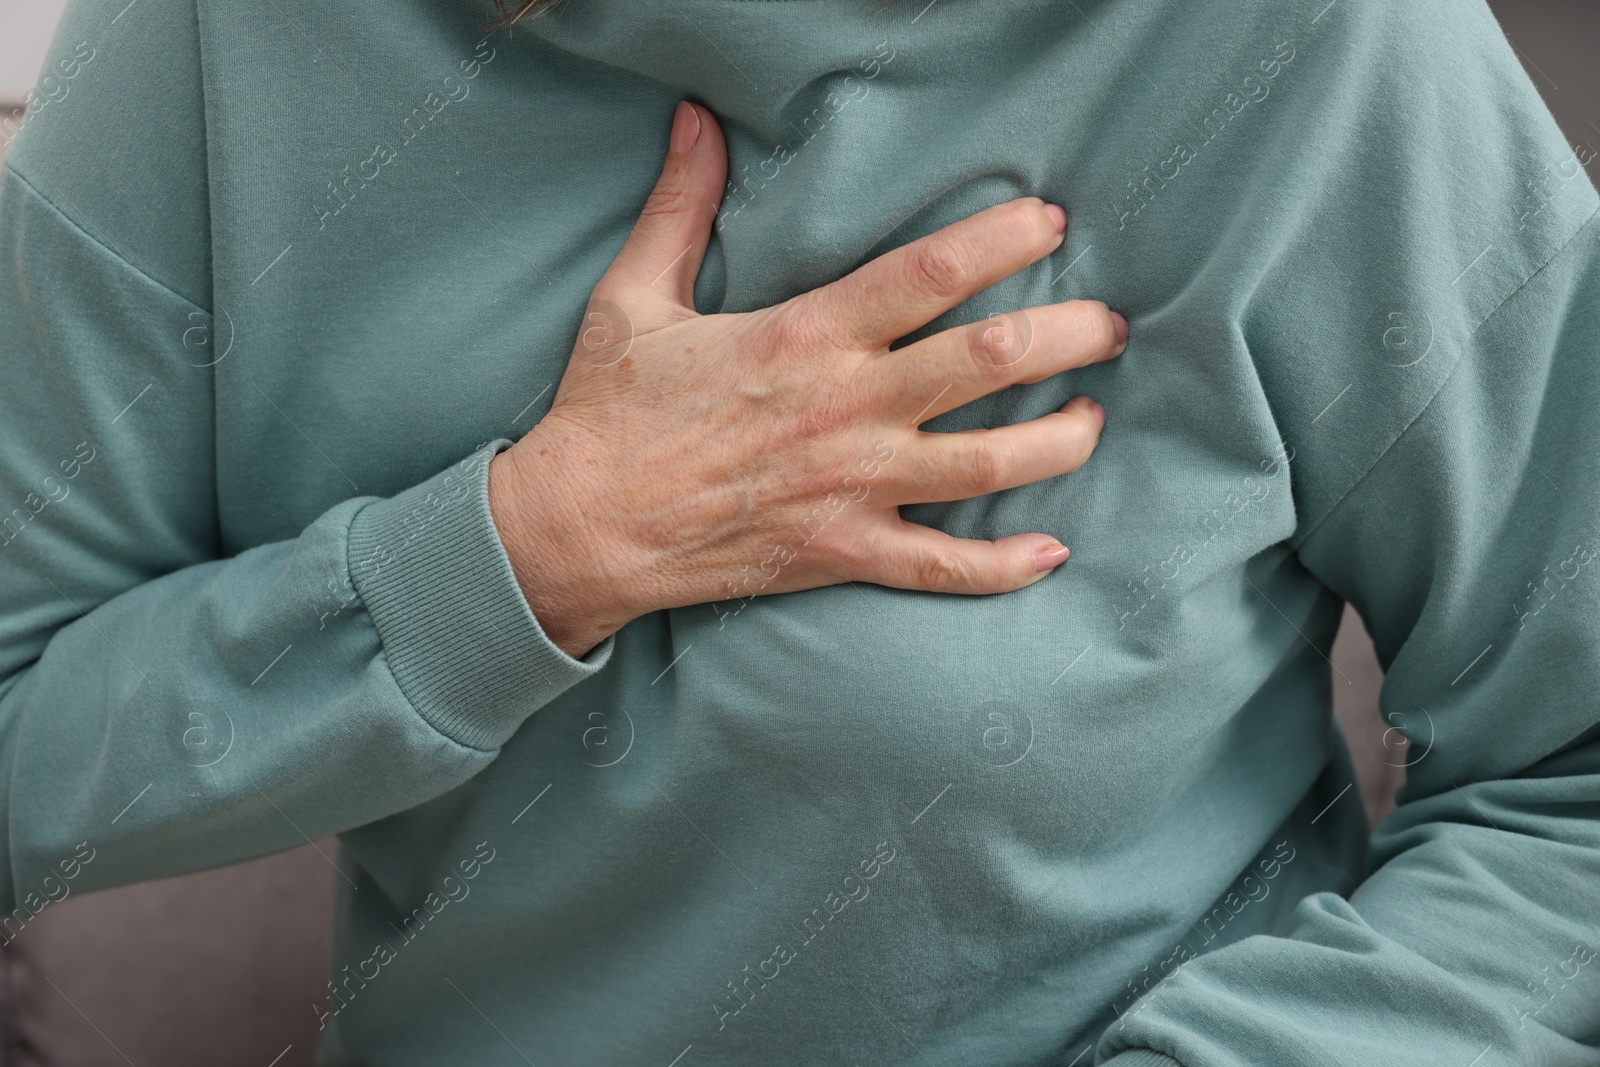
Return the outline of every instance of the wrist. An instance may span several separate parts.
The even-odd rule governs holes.
[[[617,580],[619,554],[607,551],[597,518],[573,493],[560,448],[537,437],[538,427],[514,447],[491,458],[488,475],[488,492],[491,515],[523,596],[547,637],[567,654],[579,659],[646,609],[637,608],[624,593],[637,590],[637,583]]]

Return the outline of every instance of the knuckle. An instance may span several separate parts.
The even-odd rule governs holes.
[[[959,242],[949,237],[937,235],[926,239],[916,246],[911,262],[912,277],[917,286],[937,296],[947,296],[960,291],[973,273],[969,254]]]
[[[1088,461],[1099,443],[1099,432],[1087,415],[1075,412],[1071,417],[1071,425],[1066,428],[1065,436],[1064,464],[1069,471],[1075,471]]]
[[[659,223],[663,221],[676,222],[690,213],[690,207],[683,193],[682,182],[673,180],[672,176],[663,176],[662,180],[649,193],[639,215],[641,220]]]
[[[870,399],[840,383],[791,380],[783,390],[795,399],[786,401],[786,415],[780,417],[785,429],[807,445],[804,451],[794,451],[786,459],[792,465],[805,464],[819,477],[830,481],[829,489],[838,489],[842,479],[854,472],[862,448],[861,435],[875,420]]]
[[[929,552],[916,561],[916,581],[919,587],[928,591],[941,592],[964,588],[969,578],[969,569],[961,556],[951,551],[937,550]]]
[[[1031,322],[1025,312],[1006,315],[997,315],[973,325],[969,331],[969,353],[982,372],[991,373],[1000,381],[1011,381],[1018,372],[1018,365],[1029,352],[1032,340]]]
[[[1006,485],[1006,479],[1014,464],[1009,448],[997,443],[975,444],[967,449],[961,460],[961,476],[965,487],[977,496],[994,492]]]
[[[810,354],[844,347],[839,331],[826,311],[808,299],[793,299],[772,309],[771,329],[773,342],[780,352]]]
[[[820,390],[808,396],[807,401],[795,410],[791,431],[799,440],[809,440],[831,436],[852,423],[854,416],[853,406],[843,397],[832,390]]]
[[[1032,260],[1049,253],[1060,240],[1053,223],[1044,208],[1044,201],[1037,197],[1025,197],[994,206],[987,211],[993,213],[985,220],[985,231],[992,239],[1003,243],[1005,247],[1025,255]]]
[[[1033,243],[1044,243],[1057,235],[1044,210],[1044,201],[1037,197],[1023,197],[999,206],[1006,212],[1004,217],[1007,225],[1013,228],[1018,238]]]
[[[988,320],[977,325],[974,330],[973,353],[981,365],[997,367],[1007,366],[1014,362],[1015,339],[1011,331],[1007,330],[1004,325],[994,320]]]
[[[1099,301],[1081,301],[1075,308],[1077,331],[1084,346],[1094,352],[1110,351],[1116,347],[1116,326],[1108,306]]]

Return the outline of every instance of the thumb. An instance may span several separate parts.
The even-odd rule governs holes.
[[[595,291],[624,305],[663,300],[692,311],[694,307],[693,286],[701,268],[726,179],[727,157],[722,131],[707,109],[681,100],[676,110],[669,140],[669,149],[662,172],[624,246]]]

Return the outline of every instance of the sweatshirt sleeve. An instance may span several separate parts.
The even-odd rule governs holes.
[[[1403,1065],[1600,1064],[1600,790],[1600,309],[1600,222],[1593,220],[1479,329],[1440,392],[1374,467],[1300,543],[1300,562],[1362,613],[1387,671],[1380,701],[1386,720],[1409,740],[1408,777],[1398,808],[1372,834],[1366,880],[1348,898],[1321,892],[1301,901],[1285,936],[1253,936],[1188,962],[1153,990],[1125,1027],[1112,1027],[1102,1051],[1116,1067],[1287,1067],[1316,1064]]]
[[[1275,425],[1290,451],[1297,525],[1285,564],[1254,576],[1270,601],[1292,615],[1317,584],[1331,589],[1361,613],[1387,672],[1379,701],[1388,727],[1410,741],[1399,807],[1371,833],[1365,875],[1352,892],[1308,895],[1277,928],[1194,957],[1163,977],[1102,1039],[1097,1062],[1132,1067],[1600,1065],[1600,515],[1600,226],[1586,147],[1569,148],[1482,3],[1345,3],[1314,6],[1283,35],[1298,49],[1299,95],[1284,87],[1284,173],[1264,190],[1320,189],[1305,226],[1288,232],[1243,319]],[[1332,143],[1318,174],[1296,170],[1289,149],[1309,138]]]
[[[331,506],[292,539],[262,544],[223,559],[217,529],[211,371],[200,365],[206,310],[150,276],[65,215],[50,196],[7,160],[0,183],[0,634],[0,831],[0,937],[15,937],[33,914],[70,892],[185,872],[284,849],[405,810],[469,780],[536,709],[606,663],[610,641],[576,661],[546,638],[521,593],[487,507],[487,461],[511,442],[496,440],[389,499],[355,496]]]

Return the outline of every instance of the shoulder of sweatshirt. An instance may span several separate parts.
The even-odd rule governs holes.
[[[199,308],[210,308],[210,234],[205,97],[199,19],[196,3],[143,0],[71,0],[60,22],[24,118],[4,162],[88,237]]]
[[[69,0],[22,122],[6,154],[5,163],[91,240],[198,307],[211,310],[214,241],[249,241],[213,211],[219,185],[250,187],[252,174],[234,165],[256,157],[239,151],[239,141],[276,141],[288,124],[328,124],[371,103],[350,97],[330,101],[313,83],[280,66],[284,49],[312,53],[319,68],[334,69],[343,86],[352,77],[342,69],[350,57],[331,42],[313,38],[317,15],[291,0],[264,5],[257,20],[231,17],[231,0]],[[475,0],[409,0],[366,17],[392,21],[386,44],[439,30],[440,21],[486,27],[493,17],[489,5]]]
[[[1129,76],[1126,124],[1150,128],[1149,152],[1116,153],[1131,180],[1115,190],[1102,228],[1142,283],[1165,271],[1172,285],[1146,285],[1152,295],[1214,292],[1228,303],[1260,378],[1262,399],[1293,463],[1300,539],[1356,484],[1428,403],[1486,319],[1558,253],[1600,205],[1586,171],[1593,150],[1568,145],[1483,0],[1426,0],[1400,5],[1377,0],[1311,0],[1307,3],[1092,5],[1093,27],[1155,80]],[[231,122],[331,121],[327,103],[293,80],[229,68],[272,56],[270,48],[213,39],[240,20],[208,19],[205,1],[71,0],[51,48],[32,108],[5,161],[89,237],[200,308],[211,307],[212,183],[251,181],[230,167]],[[207,88],[241,80],[275,97],[248,116],[220,111]],[[441,0],[410,0],[381,17],[426,30]],[[296,35],[295,5],[286,0],[274,30]]]
[[[1431,0],[1399,5],[1377,0],[1313,0],[1291,5],[1255,3],[1236,10],[1249,25],[1226,54],[1237,71],[1197,102],[1187,146],[1199,164],[1211,151],[1230,156],[1208,198],[1232,213],[1212,231],[1222,236],[1201,251],[1227,300],[1260,380],[1261,394],[1292,465],[1298,545],[1363,478],[1439,392],[1462,358],[1482,358],[1473,341],[1488,319],[1571,245],[1574,255],[1593,255],[1590,244],[1572,241],[1600,206],[1590,173],[1596,151],[1586,143],[1569,144],[1484,0]],[[1495,352],[1495,359],[1534,359],[1538,353]],[[1561,317],[1570,310],[1554,302],[1541,313]]]

